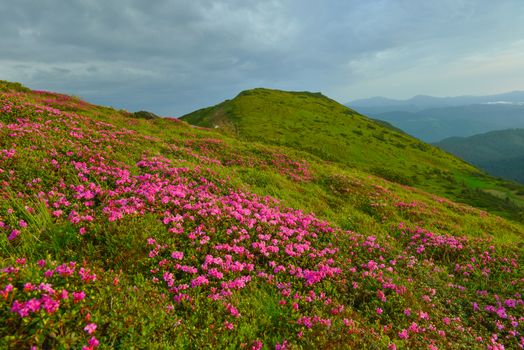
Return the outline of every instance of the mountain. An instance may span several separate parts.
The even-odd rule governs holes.
[[[480,134],[465,138],[454,137],[445,139],[435,145],[475,165],[491,174],[524,183],[524,129],[509,129]]]
[[[445,138],[452,137],[466,137],[485,132],[510,128],[524,128],[524,105],[510,104],[479,104],[477,105],[472,105],[453,107],[447,107],[428,109],[417,112],[398,111],[373,114],[373,117],[390,123],[409,134],[427,142],[437,142]]]
[[[378,120],[387,122],[409,134],[426,142],[434,143],[449,137],[468,137],[480,133],[511,128],[524,128],[524,91],[515,91],[498,95],[482,96],[436,97],[420,95],[406,100],[396,100],[379,97],[353,101],[347,105]]]
[[[30,90],[16,83],[0,82],[0,349],[144,349],[245,348],[249,349],[380,348],[518,348],[524,328],[520,318],[524,312],[523,285],[524,224],[470,206],[419,189],[383,179],[355,166],[325,160],[301,149],[241,140],[240,129],[227,122],[231,111],[209,114],[210,126],[218,113],[222,122],[217,130],[195,127],[178,120],[93,105],[78,98],[52,92]],[[290,123],[298,114],[307,120],[310,116],[293,104],[296,97],[317,112],[333,109],[335,116],[372,126],[361,134],[369,144],[374,131],[397,133],[350,111],[317,94],[289,94],[268,92],[266,104],[256,104],[264,111],[277,112],[272,93],[282,97],[279,108],[288,108]],[[494,179],[480,175],[476,178],[462,178],[466,186],[479,185],[463,195],[478,198],[496,198],[481,188]],[[411,137],[384,134],[399,142],[408,142],[403,149],[409,158]],[[503,200],[498,210],[507,215],[516,209],[512,201]],[[297,122],[295,131],[285,129],[292,140],[302,126]],[[454,158],[448,154],[446,165],[452,165]],[[274,131],[266,124],[259,130]],[[443,153],[428,146],[431,153]],[[238,119],[250,117],[236,113]],[[388,152],[381,155],[387,163]]]
[[[398,100],[381,97],[377,97],[355,100],[345,104],[365,114],[373,115],[386,112],[402,111],[409,112],[418,112],[427,109],[446,107],[462,106],[476,104],[524,104],[524,91],[515,91],[511,92],[493,95],[479,96],[436,97],[424,95],[418,95],[406,100]]]
[[[306,151],[325,160],[360,169],[399,183],[416,187],[456,200],[498,211],[501,199],[493,198],[493,203],[485,198],[477,201],[479,196],[470,194],[478,188],[493,189],[496,193],[503,192],[521,204],[522,199],[513,197],[514,185],[496,181],[477,169],[441,150],[366,117],[318,93],[300,92],[291,92],[258,88],[242,92],[232,100],[227,100],[215,106],[202,109],[180,118],[194,125],[209,128],[246,141],[254,141]],[[515,209],[516,214],[522,210]]]

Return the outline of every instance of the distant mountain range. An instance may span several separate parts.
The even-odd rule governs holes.
[[[418,112],[427,109],[445,107],[449,107],[462,106],[476,104],[509,104],[524,105],[524,91],[515,91],[506,93],[493,95],[479,96],[468,96],[470,95],[451,97],[436,97],[424,95],[418,95],[406,100],[391,99],[383,97],[375,97],[364,99],[355,100],[348,103],[346,105],[356,109],[361,113],[375,115],[373,114],[395,111],[401,111]]]
[[[449,137],[466,137],[491,131],[513,128],[524,128],[524,91],[516,91],[502,94],[486,96],[433,97],[421,95],[405,100],[397,100],[380,97],[353,101],[347,105],[366,115],[388,122],[409,134],[427,142],[436,142]]]
[[[511,128],[524,128],[524,105],[510,104],[476,104],[463,106],[434,108],[423,110],[418,112],[396,111],[380,113],[372,116],[377,119],[386,121],[399,128],[409,134],[427,142],[436,142],[449,137],[467,137],[496,130],[501,130]]]
[[[465,138],[459,137],[454,137],[443,140],[435,145],[477,166],[494,175],[518,181],[524,184],[524,129],[511,129],[507,130],[495,131]]]

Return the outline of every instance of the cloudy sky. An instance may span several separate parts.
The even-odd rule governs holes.
[[[417,94],[444,96],[467,94],[488,94],[524,89],[524,0],[518,0],[258,0],[13,0],[0,2],[0,79],[21,82],[34,89],[45,89],[77,95],[92,102],[130,110],[146,109],[165,116],[177,116],[235,96],[239,91],[255,87],[319,91],[341,102],[379,95],[395,98],[407,98]]]

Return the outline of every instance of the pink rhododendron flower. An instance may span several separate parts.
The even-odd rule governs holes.
[[[13,229],[8,237],[8,240],[12,241],[13,240],[17,238],[20,234],[21,232],[19,230],[15,229],[14,230]]]
[[[84,330],[89,334],[93,334],[96,330],[97,326],[95,323],[89,323],[89,324],[85,326]]]
[[[402,331],[398,333],[399,338],[402,339],[407,339],[409,337],[407,329],[403,329]]]
[[[79,291],[81,292],[73,292],[73,298],[75,303],[80,301],[84,299],[85,297],[85,292],[83,291]]]

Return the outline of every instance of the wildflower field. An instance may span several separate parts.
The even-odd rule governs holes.
[[[32,91],[14,83],[0,82],[0,348],[25,349],[74,348],[78,349],[149,348],[318,349],[515,349],[524,347],[524,316],[523,225],[488,212],[410,187],[292,148],[239,140],[174,119],[140,119],[127,112],[93,105],[74,97],[43,91]]]

